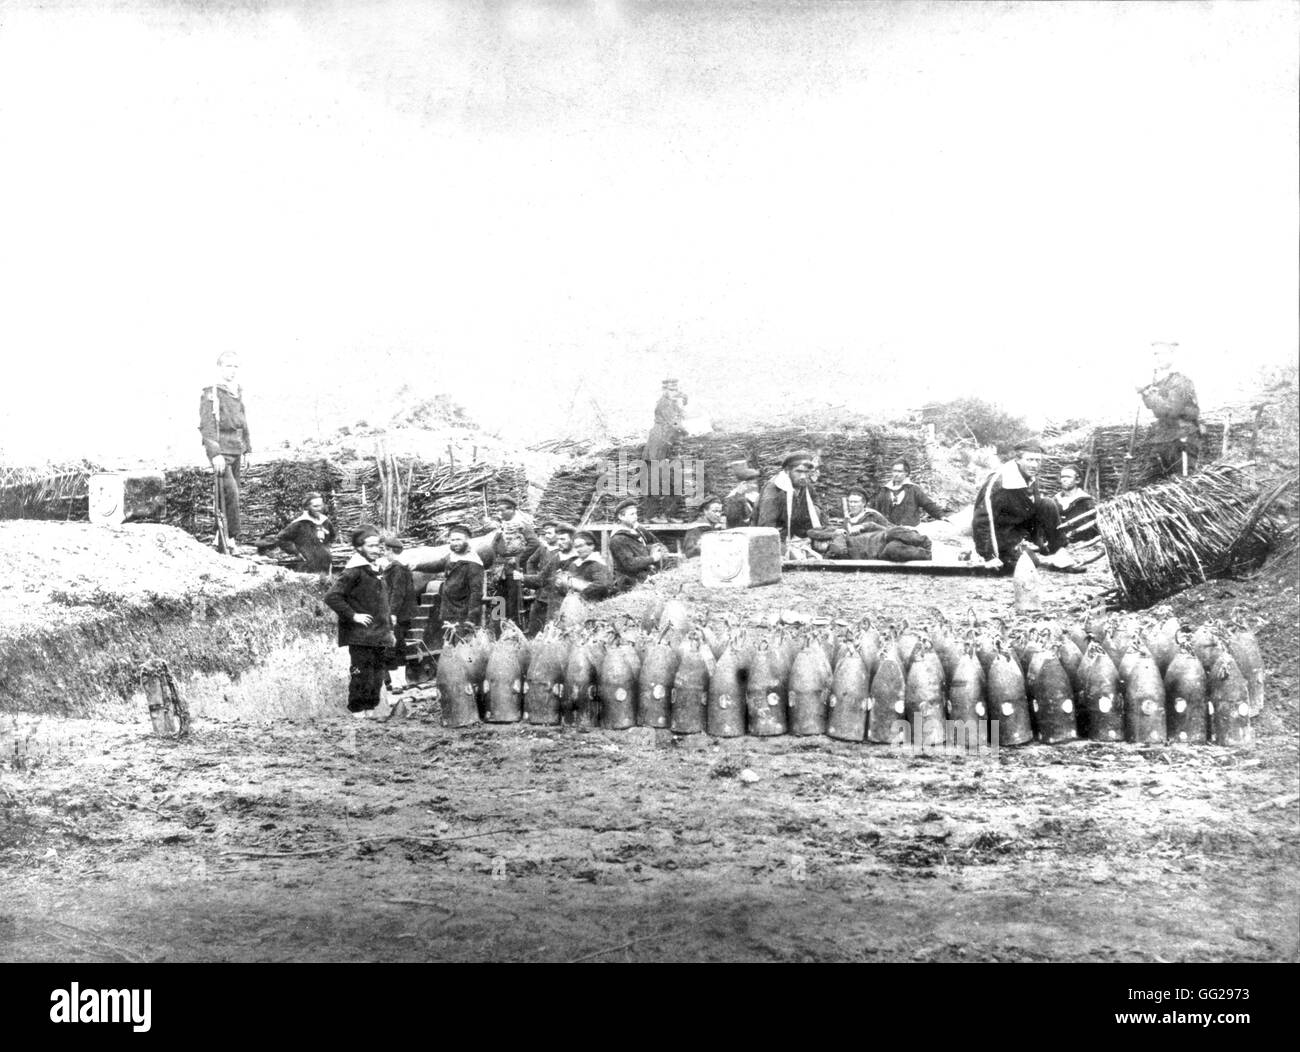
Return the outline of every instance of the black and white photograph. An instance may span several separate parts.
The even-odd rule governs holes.
[[[1235,965],[1300,959],[1300,2],[443,0],[4,0],[0,24],[0,962],[108,966],[123,992],[147,969],[183,964],[724,963]],[[1258,1002],[1131,989],[1082,1023],[1246,1024]],[[149,1006],[72,973],[36,1010],[51,1022],[149,1025]]]

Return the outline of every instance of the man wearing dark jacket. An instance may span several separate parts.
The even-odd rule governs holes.
[[[813,462],[813,454],[801,451],[788,454],[782,462],[782,469],[764,486],[757,510],[757,526],[778,528],[784,542],[797,538],[829,539],[830,531],[824,527],[809,478]]]
[[[925,512],[935,520],[944,519],[944,513],[927,494],[910,480],[910,463],[905,459],[900,459],[892,465],[890,479],[877,495],[874,506],[891,524],[914,527],[919,525],[921,512]]]
[[[517,513],[517,503],[513,497],[505,496],[498,499],[498,514],[494,521],[497,531],[493,544],[494,557],[492,568],[488,575],[492,594],[505,599],[505,617],[519,625],[521,609],[521,569],[537,549],[540,543],[530,521]]]
[[[1196,469],[1201,449],[1199,410],[1195,389],[1190,379],[1173,370],[1173,356],[1177,343],[1153,343],[1153,383],[1138,389],[1143,401],[1156,418],[1152,434],[1152,470],[1156,478],[1190,474]]]
[[[220,380],[215,384],[202,390],[200,402],[200,430],[204,449],[219,480],[224,508],[227,536],[233,542],[240,532],[239,475],[252,448],[242,397],[242,389],[238,382],[239,361],[236,352],[226,351],[217,357]]]
[[[466,527],[457,523],[448,530],[450,552],[448,564],[439,593],[439,619],[442,625],[456,625],[458,635],[466,634],[478,627],[481,617],[484,582],[484,569],[482,561],[469,544],[470,530]]]
[[[554,589],[554,575],[561,557],[561,543],[563,543],[563,554],[567,555],[571,546],[572,530],[563,535],[559,533],[560,523],[546,522],[539,527],[539,545],[525,562],[519,580],[522,587],[531,589],[534,593],[530,608],[526,633],[531,637],[539,631],[549,618],[549,606],[553,599],[558,601]]]
[[[573,556],[565,561],[557,577],[558,588],[578,593],[585,600],[594,602],[608,597],[617,591],[613,576],[601,557],[594,549],[596,542],[594,535],[585,531],[578,531],[573,538]]]
[[[702,536],[706,533],[725,530],[727,526],[723,510],[724,506],[722,498],[715,495],[705,496],[699,508],[699,519],[692,529],[684,535],[681,550],[684,558],[694,558],[700,554]]]
[[[663,390],[654,411],[654,423],[643,450],[643,458],[649,471],[659,480],[658,489],[672,477],[672,471],[664,470],[663,462],[676,457],[679,443],[686,433],[683,423],[687,398],[678,388],[678,380],[668,379],[662,383]],[[663,518],[678,522],[680,495],[674,493],[650,493],[648,482],[643,493],[647,521]]]
[[[364,526],[353,531],[350,540],[355,552],[323,600],[338,616],[338,646],[348,646],[350,661],[348,710],[356,716],[367,716],[378,706],[385,673],[385,654],[395,639],[385,583],[378,568],[382,547],[378,530],[371,526]]]
[[[866,506],[867,493],[859,487],[852,487],[846,497],[847,516],[841,526],[836,527],[835,534],[825,552],[826,558],[841,559],[884,560],[898,562],[932,559],[930,539],[912,527],[891,525],[886,517],[877,510]]]
[[[412,571],[398,558],[403,550],[403,543],[394,533],[388,533],[380,536],[387,553],[386,564],[382,571],[388,590],[390,610],[394,623],[395,644],[386,656],[386,667],[391,671],[405,666],[407,660],[406,641],[413,621],[418,611],[418,603]]]
[[[1079,476],[1078,469],[1070,464],[1066,464],[1060,470],[1060,489],[1054,498],[1061,510],[1060,515],[1063,526],[1096,507],[1096,500],[1078,485]],[[1088,541],[1098,536],[1098,532],[1094,524],[1084,526],[1076,525],[1070,538],[1073,541]]]
[[[298,558],[290,568],[298,572],[309,573],[328,573],[331,567],[331,544],[336,540],[336,530],[330,519],[326,516],[323,497],[318,493],[309,493],[305,501],[303,513],[282,530],[276,538],[276,542],[283,551]],[[264,547],[259,543],[259,552]]]
[[[615,516],[620,525],[610,533],[609,548],[615,585],[619,591],[625,591],[643,582],[661,567],[665,553],[664,547],[655,536],[638,526],[638,506],[636,500],[629,498],[620,502],[615,508]]]
[[[546,604],[545,617],[548,622],[557,619],[566,591],[566,577],[573,564],[579,558],[574,549],[574,540],[577,532],[573,526],[566,524],[559,524],[556,528],[556,548],[551,559],[547,563],[543,571],[540,595],[544,597]],[[610,580],[612,587],[612,574]]]
[[[759,471],[750,467],[746,461],[740,460],[728,464],[733,476],[738,480],[737,484],[724,498],[724,510],[727,529],[755,525],[757,508],[762,489],[758,486]]]
[[[1060,510],[1056,502],[1039,494],[1036,478],[1043,453],[1041,445],[1032,438],[1017,444],[1015,457],[989,476],[976,494],[972,520],[972,532],[977,553],[992,567],[1008,574],[1013,571],[1022,543],[1033,542],[1050,557],[1064,550],[1064,540],[1060,532]],[[1060,569],[1072,569],[1067,561],[1049,560],[1048,564]]]

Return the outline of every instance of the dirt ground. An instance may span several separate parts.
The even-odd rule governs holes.
[[[146,725],[0,714],[0,959],[29,961],[812,960],[1139,960],[1154,961],[1295,960],[1300,953],[1300,822],[1297,801],[1297,565],[1294,556],[1249,581],[1213,582],[1177,597],[1172,606],[1194,625],[1240,604],[1268,619],[1259,634],[1270,669],[1268,706],[1252,749],[1079,745],[1005,748],[991,757],[927,755],[819,738],[715,739],[642,729],[614,732],[504,725],[449,731],[438,726],[436,702],[416,699],[407,718],[363,723],[338,714],[200,719],[192,741],[154,738]],[[730,600],[737,617],[819,607],[894,618],[911,611],[1006,613],[1012,590],[1008,580],[790,574],[782,584]],[[1079,578],[1052,578],[1054,611],[1091,605],[1109,584],[1102,567]]]

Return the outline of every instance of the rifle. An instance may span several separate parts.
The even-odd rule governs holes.
[[[225,468],[219,472],[214,468],[214,509],[215,531],[214,545],[220,554],[229,554],[231,545],[229,540],[224,497],[221,483]],[[219,444],[220,438],[220,404],[217,386],[215,382],[211,389],[211,404],[214,422],[214,433]]]
[[[223,554],[229,554],[231,546],[228,535],[224,494],[222,488],[222,472],[214,471],[214,507],[215,533],[214,543],[217,550]]]
[[[1123,472],[1115,495],[1118,496],[1124,492],[1128,484],[1141,414],[1141,405],[1139,405],[1135,418],[1128,449],[1125,455]]]

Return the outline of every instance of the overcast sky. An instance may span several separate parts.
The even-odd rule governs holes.
[[[0,347],[5,357],[0,455],[8,459],[148,457],[165,464],[198,460],[197,399],[218,350],[241,349],[257,457],[281,441],[392,412],[399,387],[457,397],[484,424],[515,436],[563,434],[580,380],[628,430],[646,426],[661,377],[675,374],[705,412],[772,412],[821,399],[875,414],[973,393],[1032,416],[1128,418],[1151,340],[1178,340],[1205,406],[1235,397],[1234,384],[1262,366],[1294,359],[1298,344],[1298,3],[630,3],[207,2],[7,3],[0,7]]]

